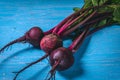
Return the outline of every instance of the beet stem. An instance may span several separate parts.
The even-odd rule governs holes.
[[[80,12],[82,12],[86,10],[92,9],[94,7],[90,7],[92,8],[84,9],[83,8],[77,12],[75,12],[70,15],[63,20],[57,25],[56,24],[54,31],[53,29],[53,33],[57,33],[57,32],[59,29],[60,28],[72,17],[74,17],[76,15],[80,14]]]
[[[71,17],[60,29],[60,31],[63,27],[64,26],[68,25],[68,23],[70,23],[73,19],[73,17]]]
[[[57,33],[58,29],[63,25],[64,25],[67,20],[68,20],[73,16],[80,14],[80,12],[85,12],[83,11],[89,10],[95,8],[93,9],[104,7],[108,5],[102,5],[100,6],[93,6],[85,9],[83,8],[78,11],[73,13],[69,16],[67,17],[56,26],[55,25],[55,30],[54,28],[53,33]]]
[[[69,27],[67,25],[71,22],[73,17],[71,17],[59,30],[57,33],[59,36],[61,32],[62,31],[66,29],[65,27]]]
[[[47,54],[45,55],[39,59],[31,63],[19,71],[18,72],[14,72],[12,73],[16,73],[16,74],[13,80],[16,80],[17,76],[22,72],[31,66],[39,62],[47,57],[48,57],[49,54]]]
[[[85,12],[83,11],[89,10],[95,8],[95,9],[98,8],[108,6],[106,5],[102,5],[100,6],[96,6],[90,7],[85,9],[83,8],[78,11],[73,13],[69,16],[67,17],[56,26],[55,25],[55,30],[54,28],[53,33],[58,33],[56,32],[60,29],[58,28],[61,28],[63,24],[64,25],[66,22],[68,20],[73,16],[80,14],[80,12]]]
[[[78,47],[79,49],[84,40],[87,36],[87,35],[89,32],[88,30],[86,33],[78,43],[73,50],[74,51],[76,52],[78,49]]]
[[[62,27],[58,33],[60,36],[68,27],[69,26],[79,19],[86,14],[87,11],[85,12],[74,19],[68,24],[63,26]]]
[[[13,41],[12,41],[6,45],[2,48],[0,49],[0,53],[3,51],[5,51],[3,50],[13,44],[24,41],[27,39],[25,38],[27,37],[23,36],[19,38]]]
[[[68,21],[71,17],[75,15],[75,13],[71,14],[71,15],[67,17],[56,26],[55,25],[55,30],[54,28],[53,33],[57,33],[58,29],[63,25],[67,22],[65,21]]]
[[[48,35],[48,34],[52,33],[52,32],[55,28],[54,26],[53,28],[45,32],[44,31],[44,35]]]
[[[70,46],[69,48],[74,54],[76,46],[81,43],[82,43],[88,32],[90,27],[88,25],[87,28],[76,38]]]
[[[82,21],[75,26],[65,32],[64,32],[62,36],[65,36],[69,34],[78,28],[78,27],[82,25],[91,18],[96,14],[96,12],[95,10],[92,14]]]
[[[83,26],[95,23],[101,20],[103,20],[111,16],[111,13],[110,15],[111,11],[110,13],[101,13],[104,14],[102,17],[94,19],[94,20],[86,22],[87,23],[83,24]],[[101,15],[100,13],[99,15]]]

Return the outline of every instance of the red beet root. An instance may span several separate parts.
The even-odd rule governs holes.
[[[56,70],[61,71],[65,70],[69,68],[73,65],[74,61],[74,58],[71,50],[69,50],[69,48],[60,47],[56,49],[52,52],[51,53],[49,57],[51,66],[52,66],[52,68],[49,72],[48,75],[47,75],[45,80],[51,80],[54,76],[54,80],[55,80],[55,74]],[[50,75],[48,78],[49,73]]]
[[[49,53],[55,49],[62,46],[63,44],[62,39],[58,36],[54,34],[51,34],[44,36],[41,41],[40,44],[41,49],[45,51],[47,53]]]
[[[38,27],[34,27],[32,28],[25,34],[26,36],[26,41],[33,45],[35,47],[39,47],[40,46],[39,43],[42,38],[44,35],[42,30]]]
[[[27,33],[26,31],[25,35],[13,41],[12,41],[6,45],[2,48],[0,49],[0,53],[3,51],[5,51],[3,50],[11,45],[15,44],[16,43],[23,42],[27,42],[31,44],[35,47],[39,47],[39,43],[41,39],[44,35],[42,30],[38,27],[35,27],[31,28]]]
[[[57,61],[60,61],[56,69],[56,70],[60,71],[65,70],[72,66],[74,62],[74,58],[72,52],[68,49],[63,47],[59,47],[61,48],[58,48],[52,52],[49,58],[50,58],[50,62],[52,67]]]

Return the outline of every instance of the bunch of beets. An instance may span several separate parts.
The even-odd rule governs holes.
[[[50,80],[54,78],[54,80],[56,70],[58,71],[62,71],[67,69],[71,67],[72,66],[74,62],[74,58],[73,55],[79,48],[86,37],[95,32],[107,26],[109,26],[115,24],[119,24],[120,22],[120,4],[119,0],[84,0],[85,3],[81,9],[76,7],[74,10],[75,12],[70,15],[63,20],[57,25],[53,28],[48,31],[44,32],[38,27],[34,27],[32,28],[21,37],[9,43],[2,48],[0,49],[0,53],[2,53],[6,48],[15,43],[23,42],[27,42],[34,46],[35,47],[41,49],[45,52],[45,55],[39,59],[31,63],[17,72],[13,72],[16,74],[14,78],[14,80],[16,80],[17,76],[26,69],[31,66],[39,62],[48,57],[49,57],[50,64],[52,68],[51,69],[48,74],[49,74],[49,78],[47,75],[46,80]],[[63,38],[65,38],[66,37],[70,37],[72,40],[73,41],[70,46],[66,48],[66,47],[63,46]]]

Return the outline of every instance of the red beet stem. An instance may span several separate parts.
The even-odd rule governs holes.
[[[60,29],[64,26],[71,22],[74,18],[74,16],[70,18]]]
[[[17,76],[22,72],[31,66],[39,62],[49,56],[48,55],[48,54],[45,55],[39,59],[31,63],[19,71],[17,72],[12,72],[16,74],[13,80],[16,80]]]
[[[79,19],[86,14],[87,11],[85,12],[74,19],[68,24],[61,27],[58,33],[60,36],[68,27]]]
[[[86,38],[88,33],[90,32],[88,30],[86,33],[78,43],[73,50],[73,52],[76,52],[83,42],[85,38]]]
[[[48,35],[48,34],[52,33],[55,28],[54,26],[53,28],[45,32],[44,31],[44,35]]]
[[[80,26],[81,26],[90,19],[96,14],[96,11],[94,11],[91,15],[86,18],[75,26],[68,30],[63,33],[62,36],[65,36],[69,34],[75,30]]]
[[[88,20],[86,19],[84,20],[72,28],[66,31],[64,30],[66,29],[64,29],[60,31],[59,32],[60,35],[62,33],[62,37],[63,36],[65,36],[72,32],[76,29],[77,29],[77,27],[81,26],[83,24]],[[107,6],[108,5],[102,5],[100,6],[95,6],[84,9],[82,7],[82,9],[78,11],[78,13],[83,12],[84,12],[91,9],[95,9]],[[92,17],[94,15],[95,16],[96,15],[96,11],[94,11],[91,15],[87,17],[89,21],[90,18],[88,17]],[[64,32],[63,34],[62,32]]]
[[[61,31],[62,28],[63,30],[63,27],[69,24],[73,19],[73,17],[72,17],[61,27],[57,33],[59,36],[59,32]]]
[[[59,29],[60,28],[72,17],[76,16],[77,15],[81,13],[79,12],[82,12],[86,10],[92,9],[94,7],[92,7],[88,9],[82,9],[77,12],[75,12],[70,15],[63,20],[57,25],[56,24],[54,31],[53,29],[53,33],[57,33]]]
[[[0,53],[3,51],[5,51],[3,50],[13,44],[24,41],[27,39],[25,38],[27,37],[23,36],[19,38],[13,41],[12,41],[6,45],[2,48],[0,49]]]
[[[96,18],[96,17],[93,17],[93,20],[92,19],[87,22],[81,26],[89,25],[89,24],[92,24],[105,19],[111,16],[111,12],[105,12],[105,13],[101,13],[101,14],[96,15],[98,16],[100,15],[101,16]],[[103,14],[104,14],[104,15]],[[102,16],[103,15],[103,16]],[[94,19],[95,18],[95,19]]]
[[[57,32],[61,26],[65,24],[71,17],[75,15],[75,13],[71,14],[71,15],[67,17],[57,25],[56,24],[54,31],[53,29],[53,33],[57,33]]]
[[[69,48],[74,54],[75,50],[75,49],[77,45],[82,43],[86,36],[89,31],[90,26],[86,26],[88,27],[76,38],[70,46]]]
[[[67,17],[56,26],[55,25],[55,30],[54,28],[53,33],[57,33],[60,28],[72,17],[74,17],[76,15],[80,14],[80,12],[82,12],[92,9],[94,9],[106,6],[107,5],[103,5],[99,6],[95,6],[91,7],[85,9],[83,8],[76,12]],[[63,31],[62,30],[62,32],[63,32]],[[60,31],[60,33],[61,33],[61,32]]]

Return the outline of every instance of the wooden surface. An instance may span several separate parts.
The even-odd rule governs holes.
[[[74,7],[82,7],[84,1],[80,0],[29,0],[0,0],[0,48],[10,41],[15,39],[23,35],[28,30],[33,26],[37,26],[41,27],[44,31],[46,31],[53,27],[57,24],[67,16],[73,12],[72,9]],[[86,38],[86,39],[79,50],[75,54],[75,62],[73,66],[69,69],[65,71],[61,72],[57,72],[56,76],[56,80],[120,80],[120,26],[116,25],[115,25],[103,29]],[[0,55],[0,80],[13,80],[14,75],[15,76],[12,72],[20,70],[22,68],[31,62],[38,59],[39,58],[45,54],[42,50],[33,48],[33,47],[28,44],[20,44],[20,43],[14,45],[7,50],[3,51],[5,52]],[[33,66],[21,73],[17,79],[18,80],[44,80],[47,74],[50,69],[50,65],[46,59],[41,62]],[[70,45],[71,41],[72,40],[68,40],[64,41],[64,43],[65,48],[66,47]]]

